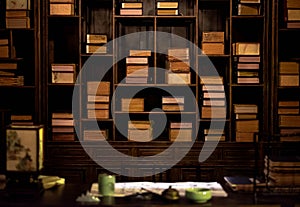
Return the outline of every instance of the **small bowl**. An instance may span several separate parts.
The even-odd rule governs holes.
[[[196,203],[204,203],[211,199],[212,197],[212,193],[210,189],[206,188],[189,188],[185,190],[185,197],[190,200],[191,200]]]

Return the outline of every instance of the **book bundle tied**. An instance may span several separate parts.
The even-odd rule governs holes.
[[[152,141],[153,137],[152,132],[153,130],[151,121],[145,120],[135,120],[133,121],[128,121],[128,136],[127,136],[129,141],[143,142],[147,142]]]
[[[1,38],[0,41],[0,85],[11,86],[23,86],[24,84],[24,76],[21,75],[20,64],[22,60],[22,58],[16,58],[16,52],[12,42],[10,38]]]
[[[124,0],[120,3],[120,15],[129,16],[139,16],[143,15],[143,2],[140,1]]]
[[[55,112],[53,113],[52,114],[52,139],[55,141],[72,141],[75,139],[74,126],[74,122],[73,115],[72,113],[64,112]]]
[[[92,119],[108,119],[109,117],[110,93],[110,82],[106,81],[100,81],[102,82],[96,81],[88,81],[87,84],[87,118]]]
[[[49,14],[52,15],[65,15],[69,16],[70,15],[74,15],[75,13],[75,5],[74,0],[49,0]]]
[[[62,64],[54,63],[56,64],[51,64],[52,78],[52,83],[59,84],[73,84],[75,81],[76,73],[76,65],[74,64]]]
[[[300,1],[296,0],[284,0],[284,18],[283,16],[287,28],[300,28]]]
[[[223,55],[224,53],[224,47],[225,41],[224,36],[224,32],[203,32],[202,35],[202,53],[208,55]]]
[[[192,123],[190,122],[170,122],[169,135],[169,140],[172,141],[184,141],[182,142],[188,141],[192,141]]]
[[[166,63],[166,83],[169,84],[191,84],[190,60],[189,52],[189,48],[169,48]]]
[[[107,42],[107,35],[99,34],[87,34],[86,37],[86,53],[98,53],[103,54],[107,53],[107,46],[105,45]]]
[[[129,51],[129,55],[130,56],[126,57],[126,75],[125,82],[131,84],[144,84],[148,83],[149,77],[149,57],[151,57],[151,50],[131,50]]]
[[[200,76],[200,82],[202,89],[202,100],[203,100],[201,108],[201,118],[203,119],[222,118],[222,119],[226,118],[225,96],[223,81],[223,77],[219,76]]]
[[[31,9],[30,0],[19,0],[15,1],[11,0],[6,0],[6,28],[11,29],[29,29],[30,27],[30,11]]]
[[[260,82],[260,66],[261,62],[260,51],[260,43],[256,42],[235,42],[237,43],[233,43],[233,53],[234,57],[233,66],[236,73],[236,83],[239,84],[259,84]]]
[[[257,116],[258,112],[258,106],[255,104],[234,104],[234,106],[233,106],[236,122],[235,120],[236,128],[235,130],[236,134],[236,141],[239,142],[253,142],[255,132],[259,132],[259,121]]]
[[[261,4],[260,0],[238,0],[237,7],[236,5],[237,12],[236,10],[237,15],[260,15],[261,11]]]
[[[156,4],[156,14],[159,15],[179,15],[179,2],[177,1],[157,1]]]

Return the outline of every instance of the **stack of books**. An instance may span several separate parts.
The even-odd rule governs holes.
[[[224,129],[204,129],[204,137],[205,141],[225,141],[226,139],[224,131]]]
[[[279,101],[278,104],[278,114],[281,115],[295,114],[298,115],[299,113],[299,101]]]
[[[237,15],[260,15],[260,10],[261,4],[260,0],[239,0],[239,2],[237,6]]]
[[[237,84],[259,84],[260,82],[259,74],[260,66],[260,56],[238,56],[240,57],[235,57],[235,62],[234,62],[237,75]]]
[[[259,121],[257,116],[258,112],[258,106],[255,104],[234,104],[234,110],[236,121],[236,141],[239,142],[253,142],[254,136],[255,133],[259,131]]]
[[[190,122],[170,122],[169,136],[169,140],[172,141],[181,141],[185,142],[192,141],[192,123]]]
[[[157,1],[156,4],[156,14],[159,15],[179,15],[179,2],[177,1]]]
[[[224,32],[203,32],[202,35],[202,53],[208,55],[223,55],[224,53],[224,44],[225,46]]]
[[[201,107],[201,118],[203,119],[220,118],[226,118],[225,95],[223,81],[223,77],[217,76],[201,76],[200,79],[200,83],[202,87],[202,93],[203,103]]]
[[[152,130],[153,132],[151,121],[139,120],[137,121],[128,121],[128,140],[130,141],[143,142],[147,142],[152,141],[153,137]]]
[[[299,63],[297,62],[292,61],[288,62],[287,61],[285,62],[281,61],[283,62],[279,62],[279,86],[285,87],[289,86],[293,86],[298,87],[299,85]]]
[[[253,183],[251,179],[249,177],[245,176],[224,176],[224,180],[226,181],[226,185],[227,185],[234,191],[245,191],[250,192],[248,191],[253,191]]]
[[[129,55],[130,56],[126,57],[126,77],[125,79],[126,83],[135,84],[144,84],[148,83],[149,73],[149,57],[151,57],[151,50],[131,50],[129,51]]]
[[[290,188],[290,190],[294,190],[300,187],[300,157],[298,156],[282,156],[278,157],[273,155],[274,156],[265,156],[265,167],[264,171],[265,175],[269,180],[271,186],[282,187]]]
[[[144,98],[122,98],[121,101],[121,110],[127,112],[143,112],[144,110]]]
[[[166,83],[169,84],[190,84],[191,82],[190,62],[189,53],[189,48],[172,48],[168,49],[168,54],[166,62],[166,70],[167,68],[166,75]]]
[[[49,0],[50,9],[50,15],[73,15],[75,14],[74,10],[75,6],[74,4],[74,0]]]
[[[31,114],[12,114],[11,117],[11,124],[14,125],[31,125],[35,124],[33,122],[33,118]]]
[[[292,136],[292,135],[300,132],[300,114],[298,113],[296,114],[283,114],[279,115],[279,124],[281,137],[280,138],[281,141],[300,141],[300,137],[298,136]],[[294,104],[296,104],[295,102]],[[298,107],[299,109],[299,106]]]
[[[86,130],[88,129],[84,130],[84,135],[83,139],[86,141],[97,141],[104,140],[108,139],[108,129],[92,130]]]
[[[143,2],[139,1],[140,0],[135,1],[129,0],[124,0],[121,2],[120,11],[120,15],[128,15],[137,16],[143,15]]]
[[[168,96],[164,96],[166,97],[162,97],[162,110],[167,111],[184,111],[184,96],[174,96],[176,97]]]
[[[30,14],[31,5],[30,4],[31,0],[23,0],[22,3],[17,3],[13,1],[7,0],[6,3],[6,28],[11,29],[29,29],[30,27],[30,18],[29,14]]]
[[[62,112],[57,112],[53,113],[52,114],[52,139],[55,141],[72,141],[75,139],[74,126],[74,122],[73,115],[72,113]]]
[[[284,19],[286,23],[286,27],[289,28],[300,28],[300,1],[296,0],[284,0]]]
[[[109,117],[110,93],[110,82],[106,81],[100,81],[102,82],[96,81],[88,81],[87,84],[87,118],[98,119],[108,119]]]
[[[72,85],[75,81],[76,73],[76,64],[51,64],[52,76],[52,83],[59,84],[65,84],[72,83]]]
[[[0,65],[0,85],[11,86],[24,86],[24,76],[20,76],[18,73],[18,64],[15,60],[9,59],[5,60],[1,60]]]
[[[55,186],[64,185],[65,183],[65,178],[57,177],[59,176],[43,175],[39,175],[38,178],[39,182],[42,184],[43,188],[43,189],[47,190],[46,189],[54,188]]]
[[[233,44],[234,62],[234,66],[233,66],[236,72],[236,80],[237,84],[259,84],[260,82],[260,64],[261,60],[260,55],[260,45],[259,43],[251,42],[253,43],[247,42],[249,43],[243,42],[238,42]]]
[[[286,117],[293,116],[298,116],[300,115],[299,110],[300,102],[297,100],[280,100],[278,103],[278,111],[279,117],[284,116],[288,116]],[[295,127],[290,128],[289,125],[292,124],[291,121],[284,121],[287,118],[283,119],[284,122],[283,123],[287,126],[285,127],[280,127],[280,141],[300,141],[300,137],[298,136],[293,136],[296,134],[300,134],[300,125]]]
[[[102,54],[107,53],[107,46],[104,45],[107,43],[107,35],[99,34],[87,34],[86,37],[87,38],[86,43],[86,53],[98,53]]]

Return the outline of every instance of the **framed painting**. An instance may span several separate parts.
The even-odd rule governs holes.
[[[43,139],[44,133],[43,126],[39,125],[35,126],[28,126],[10,125],[6,130],[6,170],[9,174],[9,172],[20,172],[37,173],[42,169],[43,165]]]

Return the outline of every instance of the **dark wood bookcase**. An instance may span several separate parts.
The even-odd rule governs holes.
[[[162,16],[156,14],[156,1],[143,0],[143,15],[120,15],[121,0],[74,0],[74,12],[70,15],[50,15],[50,1],[42,2],[42,46],[43,69],[37,70],[41,87],[36,90],[35,103],[42,103],[34,109],[41,112],[41,121],[46,125],[47,131],[45,157],[45,172],[66,177],[68,181],[90,182],[96,180],[97,174],[106,171],[88,156],[91,154],[96,155],[105,150],[100,141],[84,141],[85,130],[94,130],[98,127],[107,132],[107,139],[113,147],[124,154],[135,157],[155,155],[170,146],[168,127],[170,122],[179,120],[182,113],[193,126],[193,134],[195,144],[185,157],[173,167],[158,175],[142,178],[146,180],[167,181],[200,180],[207,181],[216,180],[221,181],[224,175],[253,175],[254,167],[254,149],[252,139],[244,141],[237,136],[237,117],[235,111],[235,104],[249,104],[257,106],[256,118],[259,124],[256,131],[272,135],[279,132],[277,107],[278,100],[289,98],[300,100],[294,94],[299,92],[299,87],[278,88],[278,63],[289,58],[299,59],[297,50],[282,49],[284,45],[297,43],[298,29],[286,29],[282,26],[284,22],[280,20],[282,0],[262,1],[249,5],[258,7],[258,14],[244,14],[239,7],[240,0],[179,0],[179,15]],[[191,83],[186,86],[193,92],[194,100],[186,100],[183,112],[174,112],[152,111],[152,109],[162,107],[161,98],[168,95],[168,90],[173,91],[179,96],[189,97],[184,93],[180,84],[167,84],[165,72],[158,68],[165,68],[167,49],[178,45],[171,34],[185,38],[198,47],[189,47],[190,64],[196,70],[191,72]],[[211,118],[203,118],[202,113],[205,100],[201,77],[210,75],[214,70],[222,77],[226,104],[225,116],[214,120],[218,126],[225,125],[222,139],[208,160],[199,164],[198,156],[207,138],[205,135],[212,123]],[[167,125],[155,140],[146,143],[129,141],[126,134],[122,134],[115,122],[125,119],[128,113],[121,110],[121,99],[126,97],[127,91],[141,90],[136,96],[145,100],[145,110],[141,112],[129,112],[131,120],[148,120],[150,116],[156,117],[165,116]],[[87,101],[87,82],[92,81],[101,81],[110,82],[109,108],[110,112],[107,118],[96,119],[97,125],[93,125],[94,119],[88,118]],[[149,71],[147,84],[133,84],[121,82],[126,76],[126,57],[129,53],[129,49],[140,50],[151,49],[151,55],[148,59]],[[74,108],[79,109],[73,115],[77,133],[73,139],[59,141],[52,138],[52,113],[71,113]],[[75,64],[77,81],[70,84],[56,84],[51,82],[51,67],[53,63],[62,64]],[[224,32],[224,54],[203,54],[203,34],[208,32]],[[240,72],[237,68],[240,58],[244,56],[258,56],[260,61],[248,62],[260,65],[254,71],[257,80],[239,84],[238,79]],[[107,52],[90,54],[86,51],[87,34],[102,34],[107,36]],[[235,43],[259,43],[259,55],[236,54]],[[141,35],[132,40],[121,37],[131,35],[136,32],[149,32],[148,35]],[[141,169],[147,172],[156,170],[156,168],[145,164]],[[159,32],[170,34],[164,41],[160,39]],[[186,148],[184,143],[175,150],[178,154]],[[108,152],[104,159],[108,162],[116,158],[110,157]],[[127,170],[126,166],[120,166],[118,171]],[[131,178],[117,177],[121,180],[130,180]],[[119,95],[112,95],[117,91],[122,91]],[[89,73],[82,72],[87,66]],[[38,94],[41,89],[43,95]],[[75,88],[76,94],[72,94]],[[20,88],[11,87],[15,90]]]
[[[6,137],[6,127],[12,122],[17,122],[24,121],[28,123],[33,123],[38,124],[42,122],[41,107],[41,90],[42,92],[41,79],[42,75],[41,70],[42,63],[41,58],[41,38],[40,34],[41,30],[41,21],[40,17],[41,13],[39,0],[29,0],[27,8],[18,6],[14,7],[10,6],[4,1],[0,1],[0,23],[1,55],[0,59],[1,69],[0,91],[1,101],[0,105],[1,117],[1,160],[0,173],[3,174],[6,172]],[[19,15],[21,13],[21,20],[18,25],[14,20],[15,16]]]
[[[272,134],[292,134],[299,133],[299,127],[298,123],[281,123],[279,119],[283,116],[293,117],[294,116],[299,116],[299,111],[297,112],[297,108],[299,110],[299,106],[294,106],[294,108],[296,111],[292,112],[289,114],[285,111],[279,110],[286,107],[288,108],[293,106],[280,106],[280,102],[299,102],[299,96],[294,94],[299,94],[299,81],[297,81],[297,77],[299,80],[299,74],[297,74],[297,66],[295,72],[289,72],[292,74],[288,74],[284,71],[280,71],[285,68],[280,64],[288,62],[289,63],[299,64],[299,60],[300,56],[299,52],[296,48],[299,43],[298,37],[300,33],[299,28],[294,27],[289,25],[292,21],[288,21],[287,16],[287,11],[288,9],[284,0],[279,1],[273,1],[273,13],[275,17],[273,23],[272,42],[274,49],[272,52],[272,65],[271,67],[275,69],[272,72],[272,77],[274,77],[274,81],[271,82],[273,103],[272,112],[272,117],[275,117],[272,120]],[[287,75],[290,83],[288,84],[284,79]]]
[[[41,110],[40,98],[41,86],[41,58],[40,54],[41,50],[40,25],[40,2],[37,0],[31,0],[28,8],[24,8],[20,10],[10,10],[6,9],[6,1],[1,1],[0,6],[1,11],[0,22],[0,38],[8,41],[7,45],[4,43],[8,48],[9,53],[7,57],[0,57],[0,64],[16,64],[16,67],[4,66],[1,67],[3,72],[13,73],[12,76],[1,75],[1,80],[0,93],[3,101],[1,101],[0,108],[10,110],[10,113],[16,115],[32,115],[32,122],[38,123],[42,121],[40,112]],[[27,26],[22,25],[12,24],[9,27],[6,19],[6,11],[26,11]],[[12,78],[19,80],[11,82],[6,80]],[[5,46],[2,45],[2,51]],[[5,70],[10,68],[10,70]]]

